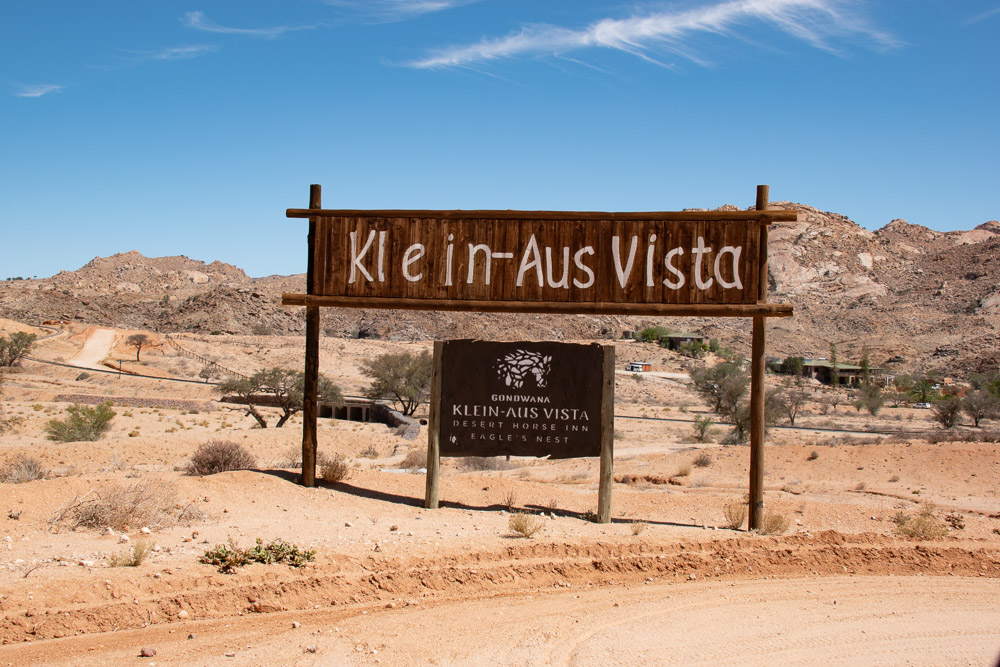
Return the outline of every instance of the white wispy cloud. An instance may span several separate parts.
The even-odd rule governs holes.
[[[179,60],[195,58],[218,50],[217,46],[201,44],[203,45],[195,45],[165,48],[159,51],[153,52],[146,54],[142,54],[141,59],[158,60]]]
[[[398,21],[426,14],[448,10],[453,8],[478,2],[480,0],[324,0],[326,4],[349,11],[353,14],[381,21]]]
[[[18,91],[14,93],[15,97],[38,98],[50,93],[61,91],[65,86],[52,84],[25,85]]]
[[[407,64],[413,68],[452,67],[529,55],[560,55],[585,49],[604,48],[622,51],[658,64],[657,53],[672,53],[698,64],[705,64],[687,43],[698,35],[730,35],[754,21],[769,24],[818,48],[835,51],[830,44],[830,38],[848,35],[859,35],[883,47],[898,45],[892,36],[868,26],[863,18],[851,12],[849,0],[729,0],[708,5],[670,11],[655,11],[626,18],[605,18],[579,30],[545,24],[524,26],[518,32],[496,39],[485,39],[476,43],[437,50],[426,57]]]
[[[293,31],[312,29],[316,26],[278,26],[259,28],[237,28],[220,25],[206,18],[202,11],[191,11],[185,13],[182,22],[189,27],[197,30],[214,33],[239,35],[272,39],[280,36],[285,33]]]
[[[1000,14],[1000,7],[996,7],[970,18],[964,22],[967,26],[991,18]]]

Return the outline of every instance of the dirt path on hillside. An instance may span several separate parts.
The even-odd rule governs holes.
[[[836,577],[636,584],[625,587],[560,588],[536,593],[468,600],[413,601],[341,610],[320,609],[186,623],[115,633],[0,648],[0,661],[8,664],[113,665],[134,662],[143,647],[156,648],[155,665],[348,665],[377,664],[400,665],[653,665],[738,664],[742,666],[864,664],[992,665],[1000,652],[1000,580],[962,577]]]
[[[109,354],[116,337],[115,330],[95,328],[91,330],[83,347],[66,362],[79,367],[103,370],[107,369],[101,363]]]

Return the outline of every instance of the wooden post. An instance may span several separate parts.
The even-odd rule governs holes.
[[[428,438],[426,476],[425,509],[437,509],[439,505],[440,451],[439,433],[440,435],[442,366],[444,341],[435,341],[434,346],[429,418],[428,423]]]
[[[754,316],[752,327],[751,386],[750,408],[751,412],[750,442],[749,517],[748,528],[754,531],[762,526],[764,502],[763,494],[764,478],[765,406],[766,391],[765,382],[765,358],[766,336],[765,329],[766,317]],[[758,263],[758,302],[763,303],[767,301],[768,278],[768,261],[767,252],[768,226],[763,223],[760,227],[760,237]],[[769,185],[758,185],[757,190],[756,209],[760,211],[767,210],[769,203]]]
[[[614,406],[615,364],[615,348],[611,346],[602,346],[603,354],[602,389],[601,446],[598,510],[597,516],[598,523],[611,523],[611,514],[613,477]]]
[[[319,360],[320,307],[307,305],[306,316],[305,364],[304,373],[302,463],[301,485],[308,487],[315,487],[315,479],[317,448],[317,416]],[[315,217],[309,219],[307,272],[306,281],[308,295],[319,294],[315,272],[315,255],[317,224]],[[310,187],[310,209],[321,209],[321,186],[313,183]]]

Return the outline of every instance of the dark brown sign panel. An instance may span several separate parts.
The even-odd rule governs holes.
[[[562,458],[601,456],[601,436],[603,352],[602,346],[544,342],[504,343],[481,341],[457,340],[444,342],[441,364],[440,423],[440,456],[547,456]]]
[[[289,215],[312,213],[316,231],[313,253],[313,284],[308,294],[319,305],[375,306],[381,301],[398,301],[383,307],[419,307],[420,301],[443,310],[448,304],[504,305],[510,310],[529,308],[533,304],[574,304],[578,311],[623,312],[650,304],[659,309],[687,306],[739,309],[749,307],[778,310],[758,303],[761,227],[773,220],[794,219],[795,211],[753,212],[599,213],[463,211],[289,211]],[[312,305],[298,295],[286,295],[284,303]]]

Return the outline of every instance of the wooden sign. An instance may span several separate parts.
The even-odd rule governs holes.
[[[312,284],[308,295],[284,294],[284,305],[301,305],[521,312],[567,312],[624,314],[791,315],[790,305],[759,303],[762,227],[772,221],[795,219],[795,211],[606,213],[487,211],[349,211],[289,209],[290,217],[308,216],[315,221]]]
[[[551,342],[523,342],[509,343],[463,340],[444,341],[441,353],[441,382],[438,425],[441,456],[496,456],[507,455],[563,458],[600,456],[601,450],[603,382],[605,348],[597,344],[586,345]]]

